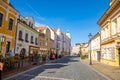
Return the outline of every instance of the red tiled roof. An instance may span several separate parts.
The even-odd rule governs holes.
[[[57,30],[58,29],[52,29],[54,33],[55,32],[56,34]]]
[[[44,26],[40,26],[35,29],[37,30],[41,30],[42,32],[48,27]]]
[[[65,33],[61,32],[62,35],[65,35],[63,34]]]

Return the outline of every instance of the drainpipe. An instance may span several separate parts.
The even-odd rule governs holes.
[[[15,42],[14,52],[15,54],[16,47],[17,43],[16,45],[17,38],[17,34],[18,30],[17,32],[18,26],[18,24],[19,22],[17,18],[16,30]],[[20,18],[20,15],[19,16]]]

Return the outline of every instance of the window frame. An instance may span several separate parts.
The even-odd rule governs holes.
[[[14,19],[13,18],[9,18],[8,30],[12,31],[14,23]],[[10,20],[11,21],[12,20],[13,21],[11,26]]]
[[[28,39],[28,33],[26,33],[25,36],[25,41],[28,42],[29,42]]]
[[[32,35],[31,37],[31,41],[32,45],[34,42],[33,41],[34,37]]]
[[[18,40],[24,41],[23,38],[22,39],[23,33],[21,29],[20,31],[19,29]],[[21,35],[20,33],[21,31]]]
[[[2,27],[4,16],[4,15],[1,11],[0,14],[2,14],[2,18],[1,22],[0,27]]]

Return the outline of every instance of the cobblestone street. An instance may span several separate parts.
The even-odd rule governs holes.
[[[72,56],[74,57],[67,56],[56,62],[50,63],[44,64],[46,65],[39,66],[30,70],[26,71],[10,77],[5,79],[6,80],[106,80],[108,79],[104,77],[100,74],[94,71],[92,68],[85,64],[81,61],[80,61],[79,57],[76,57]]]

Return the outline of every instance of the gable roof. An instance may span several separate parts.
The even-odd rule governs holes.
[[[57,29],[52,29],[55,34],[57,31]]]
[[[36,28],[36,30],[41,31],[43,34],[44,32],[44,30],[48,27],[44,26],[40,26]]]

